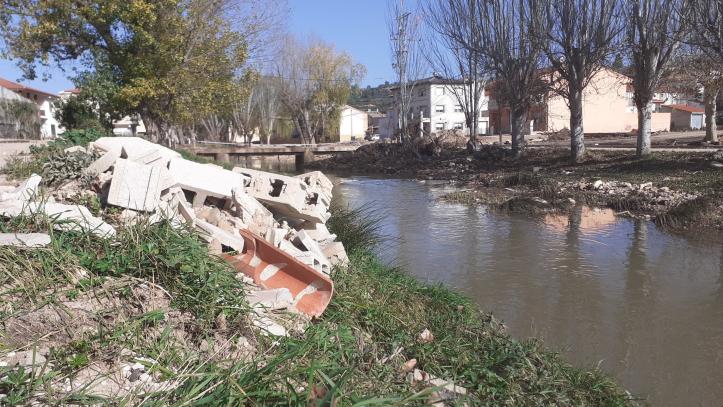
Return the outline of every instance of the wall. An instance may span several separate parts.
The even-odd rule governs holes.
[[[340,126],[339,137],[341,142],[345,142],[353,140],[359,140],[364,139],[368,126],[368,116],[365,112],[349,107],[345,107],[340,114]]]
[[[604,70],[597,74],[586,90],[583,96],[583,124],[585,133],[593,134],[598,133],[628,133],[637,129],[637,111],[631,102],[627,87],[628,78],[609,70]],[[559,131],[563,129],[569,129],[570,112],[565,101],[562,97],[555,95],[548,100],[548,131]],[[652,113],[652,132],[670,130],[670,113]]]

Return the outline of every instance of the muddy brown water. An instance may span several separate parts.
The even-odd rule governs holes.
[[[379,253],[386,262],[401,266],[409,273],[422,281],[442,283],[464,293],[505,323],[514,338],[541,337],[550,348],[561,351],[565,358],[580,367],[598,366],[613,376],[633,394],[656,406],[723,406],[723,236],[683,237],[662,232],[649,222],[618,218],[610,211],[580,208],[569,216],[549,216],[542,219],[491,213],[485,209],[441,202],[436,198],[451,189],[413,181],[360,178],[338,179],[336,195],[353,206],[371,204],[383,218],[382,231],[388,238]]]

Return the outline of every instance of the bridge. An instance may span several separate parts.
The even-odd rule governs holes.
[[[328,143],[308,145],[296,144],[262,145],[251,145],[231,143],[215,142],[199,142],[194,146],[187,146],[184,148],[200,156],[209,157],[219,161],[233,162],[232,158],[254,156],[274,156],[291,155],[295,156],[295,161],[297,169],[301,169],[306,161],[310,160],[315,154],[331,154],[345,152],[352,152],[359,148],[361,145],[357,143]]]

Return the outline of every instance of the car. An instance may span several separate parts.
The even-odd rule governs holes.
[[[379,134],[374,134],[370,135],[367,135],[365,138],[365,140],[370,141],[379,141],[381,138]]]

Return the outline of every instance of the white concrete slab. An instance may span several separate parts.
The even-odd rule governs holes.
[[[117,159],[115,165],[107,202],[112,205],[139,211],[152,212],[157,208],[160,202],[161,184],[161,173],[160,169],[140,164],[124,159]]]
[[[29,233],[25,234],[17,233],[0,233],[0,246],[30,247],[43,247],[49,245],[51,241],[49,234],[37,233]]]

